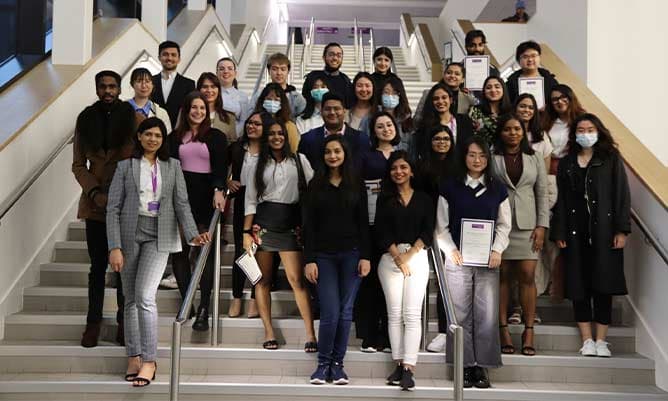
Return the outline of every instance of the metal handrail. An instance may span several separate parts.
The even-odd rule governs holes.
[[[362,71],[366,71],[365,58],[365,54],[363,42],[363,34],[360,30],[358,38],[359,40],[359,44],[358,49],[359,53],[357,58],[358,62],[359,70]]]
[[[290,35],[290,39],[287,46],[286,50],[286,54],[291,63],[294,61],[295,36],[295,29],[293,28]],[[287,84],[291,84],[293,80],[293,75],[294,69],[290,68],[287,79]]]
[[[418,44],[418,48],[421,55],[425,64],[427,71],[432,71],[432,62],[430,58],[426,49],[426,44],[424,43],[424,39],[421,34],[419,29],[416,29],[413,35]]]
[[[311,61],[312,48],[313,40],[315,32],[315,20],[312,16],[311,19],[308,31],[304,38],[303,50],[300,65],[300,79],[304,78],[306,74],[306,63]]]
[[[456,29],[451,29],[451,32],[452,36],[455,40],[463,54],[467,54],[466,51],[465,47],[462,43],[461,40],[457,34],[458,33],[454,30]]]
[[[375,40],[374,38],[373,27],[369,28],[369,47],[370,51],[369,58],[370,62],[369,67],[369,71],[374,71],[374,62],[373,55],[376,49],[375,44]]]
[[[259,89],[261,80],[262,80],[263,76],[266,84],[268,77],[268,72],[266,66],[269,55],[268,54],[264,54],[263,58],[262,58],[260,71],[257,78],[252,94],[256,94]]]
[[[69,144],[73,142],[74,135],[74,131],[63,139],[49,155],[31,174],[18,188],[13,191],[11,196],[0,205],[0,222],[10,210],[31,187],[51,164]],[[135,64],[145,57],[150,57],[150,54],[144,49],[129,65],[122,73],[121,76],[124,77],[128,74]]]
[[[358,49],[359,43],[358,41],[359,31],[357,19],[358,18],[354,18],[353,23],[354,46],[354,51],[356,59],[357,58],[359,57],[359,47]],[[358,63],[359,65],[359,59],[357,59]]]
[[[651,232],[651,231],[645,222],[644,222],[633,208],[631,208],[630,213],[632,218],[643,233],[645,237],[645,241],[652,245],[664,262],[668,265],[668,252],[663,246],[660,242]]]
[[[203,246],[197,259],[195,269],[193,273],[185,296],[173,325],[171,353],[170,394],[170,401],[177,401],[179,394],[181,350],[181,333],[183,324],[188,320],[188,316],[194,300],[195,293],[199,285],[212,244],[215,248],[214,272],[213,305],[211,345],[214,346],[218,345],[219,308],[220,284],[220,252],[221,218],[222,214],[221,210],[216,209],[210,223],[208,230],[209,235],[213,238],[212,242],[207,243]]]
[[[454,342],[453,347],[453,400],[458,401],[463,400],[463,382],[464,356],[463,339],[464,335],[462,326],[459,325],[455,313],[453,300],[448,285],[445,273],[443,258],[443,254],[438,246],[438,240],[435,234],[433,242],[430,250],[438,283],[439,290],[442,298],[448,322],[448,330],[453,333],[453,338]]]

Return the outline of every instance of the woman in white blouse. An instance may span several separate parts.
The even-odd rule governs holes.
[[[216,67],[216,74],[222,86],[221,93],[224,109],[233,113],[236,117],[236,124],[237,138],[243,134],[244,126],[243,122],[247,119],[252,108],[250,104],[248,95],[238,89],[236,64],[230,57],[225,57],[218,60]]]
[[[306,157],[300,154],[293,154],[290,150],[285,126],[274,120],[262,135],[260,153],[256,164],[249,172],[245,197],[245,210],[243,246],[249,253],[254,253],[263,275],[261,280],[256,284],[256,300],[265,331],[264,349],[277,349],[278,345],[271,321],[271,300],[270,291],[272,280],[274,255],[277,251],[285,268],[287,278],[294,292],[297,305],[305,325],[307,340],[304,347],[305,352],[317,352],[317,348],[309,295],[304,282],[304,273],[302,247],[299,236],[301,221],[300,195],[305,192],[307,184],[313,176],[313,171]],[[253,243],[257,243],[257,252],[255,253]]]

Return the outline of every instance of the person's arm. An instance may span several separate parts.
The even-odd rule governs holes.
[[[301,163],[303,170],[306,182],[309,183],[313,177],[314,175],[314,171],[308,159],[304,154],[298,153],[296,157],[300,157]]]
[[[429,196],[424,193],[425,196],[421,196],[420,208],[419,213],[420,213],[421,223],[420,225],[421,229],[418,239],[422,241],[423,247],[429,247],[433,244],[435,225],[435,212],[432,200]]]
[[[295,94],[292,97],[293,115],[293,119],[296,119],[304,110],[306,106],[306,101],[304,96],[295,90],[293,93]]]
[[[439,248],[449,257],[453,252],[458,250],[456,244],[455,244],[449,229],[449,204],[446,198],[441,195],[438,199],[436,213],[436,218],[435,233]]]
[[[552,215],[550,227],[550,239],[555,242],[567,240],[568,213],[567,212],[567,198],[569,197],[570,183],[566,171],[566,158],[570,156],[567,156],[559,162],[559,166],[557,172],[557,186],[558,190],[556,203],[552,210],[553,214]]]
[[[369,228],[368,203],[366,188],[363,181],[361,181],[359,187],[359,200],[357,210],[357,220],[360,236],[360,259],[370,261],[371,257],[371,248]]]
[[[613,161],[612,177],[613,179],[613,212],[614,214],[613,225],[615,233],[629,234],[631,231],[631,221],[630,214],[631,200],[629,187],[624,165],[619,155],[614,155],[611,160]]]
[[[227,153],[227,139],[225,134],[216,129],[215,132],[211,132],[209,140],[210,145],[208,147],[210,151],[211,181],[211,187],[216,188],[224,189],[228,186],[226,182],[228,169]]]
[[[83,145],[81,142],[81,135],[77,130],[74,135],[73,146],[73,154],[72,171],[84,194],[92,199],[94,198],[95,194],[100,188],[100,183],[95,175],[92,174],[88,168],[87,162],[88,162]]]
[[[286,126],[288,141],[289,141],[290,149],[295,154],[298,150],[301,137],[298,130],[296,125],[292,121],[288,121],[285,125]]]
[[[118,249],[122,248],[121,237],[120,218],[121,210],[125,201],[125,189],[126,169],[123,163],[119,163],[115,171],[109,190],[106,212],[107,240],[109,250]]]
[[[316,231],[318,224],[317,201],[318,195],[315,188],[309,187],[306,198],[302,205],[303,210],[302,235],[304,246],[303,256],[304,256],[304,264],[315,263],[315,246],[318,242]]]
[[[255,176],[257,169],[257,163],[252,168],[248,170],[247,183],[245,192],[244,207],[244,211],[246,216],[253,215],[256,213],[257,201],[257,190],[255,180]],[[251,226],[252,224],[252,218],[251,220]],[[250,228],[250,226],[246,228]]]
[[[536,226],[539,227],[549,228],[549,216],[548,193],[547,173],[545,168],[545,164],[542,156],[536,153],[535,156],[537,171],[537,178],[534,187],[534,191],[536,202]]]

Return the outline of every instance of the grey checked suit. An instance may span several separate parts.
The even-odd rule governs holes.
[[[128,356],[141,355],[144,361],[155,361],[157,346],[157,308],[155,299],[158,286],[166,265],[169,253],[180,252],[181,246],[178,224],[182,226],[186,238],[191,239],[199,234],[190,209],[185,182],[179,160],[173,159],[159,162],[161,181],[160,209],[157,217],[139,216],[139,198],[141,159],[131,158],[118,163],[109,192],[106,219],[109,251],[120,247],[124,257],[124,266],[120,274],[126,295],[124,308],[126,347]]]

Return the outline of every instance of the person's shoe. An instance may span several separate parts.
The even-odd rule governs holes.
[[[426,351],[438,353],[443,352],[445,351],[446,343],[446,334],[443,333],[439,333],[428,345],[426,348],[428,350]]]
[[[473,385],[477,388],[481,389],[485,389],[491,387],[491,386],[486,369],[485,369],[481,367],[475,367],[475,375],[476,377],[473,383]]]
[[[234,298],[230,303],[228,311],[228,317],[233,318],[239,317],[241,313],[241,308],[242,300],[239,298]]]
[[[122,322],[118,323],[116,337],[116,342],[121,346],[125,346],[124,331],[124,324],[125,323]]]
[[[340,385],[345,385],[349,383],[349,379],[343,368],[343,364],[339,362],[334,362],[330,365],[331,379],[333,384]]]
[[[601,340],[597,340],[595,344],[596,354],[599,357],[611,357],[611,352],[609,348],[609,343],[605,341]]]
[[[313,373],[310,378],[310,383],[318,385],[325,384],[330,378],[330,365],[326,364],[318,364],[317,368]]]
[[[582,356],[597,356],[597,347],[595,342],[591,339],[587,339],[583,344],[582,348],[578,351],[580,352]]]
[[[177,281],[174,275],[175,274],[170,274],[170,275],[164,278],[160,281],[159,288],[168,289],[178,289],[178,286]]]
[[[197,314],[196,319],[192,326],[193,330],[202,332],[209,330],[208,307],[200,307]]]
[[[463,377],[464,375],[463,382],[463,387],[465,388],[469,388],[473,387],[473,383],[475,380],[475,368],[473,367],[467,367],[469,368],[464,368]]]
[[[402,364],[398,364],[393,372],[387,377],[386,382],[387,385],[399,385],[401,381],[403,370]]]
[[[521,308],[514,308],[513,312],[509,318],[508,319],[508,324],[521,324],[522,320],[522,316],[521,315],[522,311]]]
[[[248,303],[247,310],[247,317],[250,318],[255,318],[259,317],[259,312],[257,306],[256,300],[255,299],[251,299]]]
[[[99,338],[101,323],[87,323],[85,330],[82,335],[81,344],[83,347],[88,348],[96,347],[98,344],[98,338]]]
[[[403,368],[402,373],[401,379],[399,385],[403,391],[410,391],[414,390],[415,386],[414,376],[413,372],[409,369],[407,368]]]
[[[363,352],[368,353],[375,353],[378,351],[376,347],[368,340],[366,339],[364,339],[361,346],[360,350]]]

